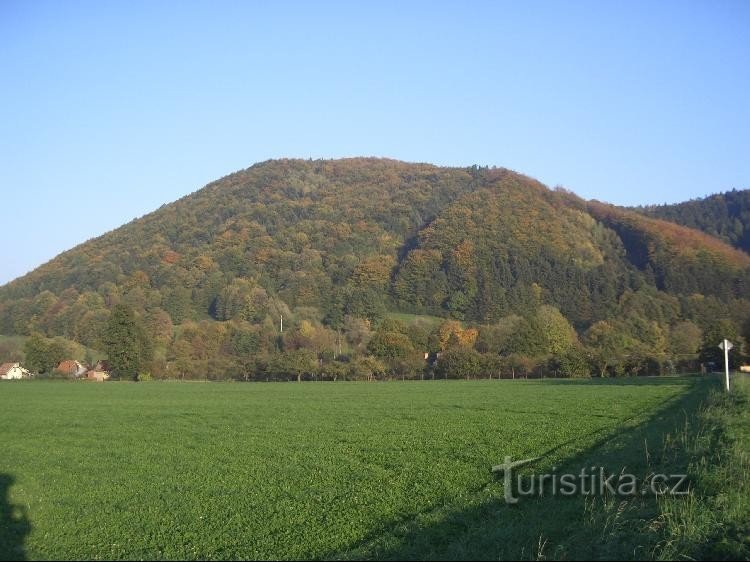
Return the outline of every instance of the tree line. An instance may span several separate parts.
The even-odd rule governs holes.
[[[689,372],[722,367],[723,358],[717,344],[726,336],[738,346],[732,356],[734,368],[743,360],[750,328],[749,322],[739,328],[729,320],[697,315],[691,320],[681,317],[676,301],[660,299],[657,292],[647,290],[623,294],[616,317],[594,323],[580,334],[557,308],[539,302],[528,315],[508,315],[491,324],[473,324],[457,320],[404,315],[388,315],[376,322],[348,315],[336,330],[316,320],[316,311],[301,309],[288,313],[284,330],[268,315],[259,325],[242,320],[187,322],[171,330],[171,337],[154,333],[155,325],[124,303],[114,306],[97,343],[107,355],[113,374],[121,379],[155,378],[159,379],[264,380],[336,380],[486,378],[624,376]],[[38,373],[51,373],[59,362],[69,357],[63,340],[34,333],[25,343],[26,364]]]

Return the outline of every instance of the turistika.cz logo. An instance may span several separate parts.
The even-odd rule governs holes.
[[[686,474],[653,474],[643,480],[623,470],[619,473],[608,473],[604,467],[591,466],[585,467],[578,473],[557,473],[557,468],[553,467],[552,472],[541,474],[520,474],[516,470],[540,459],[541,457],[512,461],[511,456],[506,456],[503,463],[492,467],[492,473],[502,473],[504,484],[504,497],[507,504],[517,504],[520,497],[541,497],[547,495],[557,496],[594,495],[602,496],[611,495],[624,497],[669,495],[678,496],[690,494]]]

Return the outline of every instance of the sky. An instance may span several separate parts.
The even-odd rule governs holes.
[[[0,285],[27,272],[65,250],[152,211],[230,173],[274,157],[326,158],[377,156],[449,166],[499,165],[529,175],[552,187],[561,185],[585,197],[626,205],[676,202],[750,185],[750,1],[487,1],[279,1],[0,0],[0,271]]]

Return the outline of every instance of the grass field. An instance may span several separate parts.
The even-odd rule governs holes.
[[[426,315],[422,315],[394,312],[386,313],[386,317],[403,322],[408,325],[420,325],[430,330],[435,329],[447,319],[441,317]]]
[[[645,473],[662,463],[687,470],[697,454],[675,444],[707,438],[695,424],[716,382],[693,377],[605,381],[462,381],[367,383],[131,383],[13,382],[1,384],[0,495],[4,531],[0,535],[0,558],[117,559],[336,558],[491,558],[650,557],[695,548],[689,540],[668,543],[667,510],[677,526],[682,519],[673,504],[647,498],[622,509],[619,502],[586,498],[529,498],[514,506],[504,504],[502,483],[489,470],[509,454],[515,459],[542,456],[534,471],[594,463]],[[661,519],[664,523],[649,534],[638,531]]]

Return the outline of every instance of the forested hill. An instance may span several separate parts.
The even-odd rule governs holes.
[[[468,325],[499,325],[511,318],[530,318],[540,310],[552,310],[582,334],[591,328],[609,330],[616,318],[631,317],[630,336],[639,341],[654,338],[655,325],[664,339],[679,322],[691,322],[704,332],[716,319],[727,319],[737,328],[750,309],[750,256],[704,233],[597,202],[587,202],[564,190],[551,190],[533,179],[502,168],[448,168],[371,158],[337,160],[277,160],[264,162],[223,178],[190,195],[104,235],[73,248],[21,278],[0,288],[0,333],[61,335],[96,348],[113,307],[121,302],[133,310],[167,361],[182,354],[198,361],[211,356],[207,333],[219,329],[225,344],[262,352],[278,348],[274,327],[282,314],[291,329],[307,330],[289,348],[325,348],[311,342],[318,336],[330,339],[343,328],[351,350],[364,343],[351,333],[360,320],[373,329],[387,313],[402,312],[456,319]],[[412,342],[416,349],[428,346],[426,342]]]
[[[633,209],[652,217],[666,220],[705,232],[722,240],[750,254],[750,190],[733,190],[728,192],[712,195],[708,197],[670,205],[654,205],[641,207]]]

